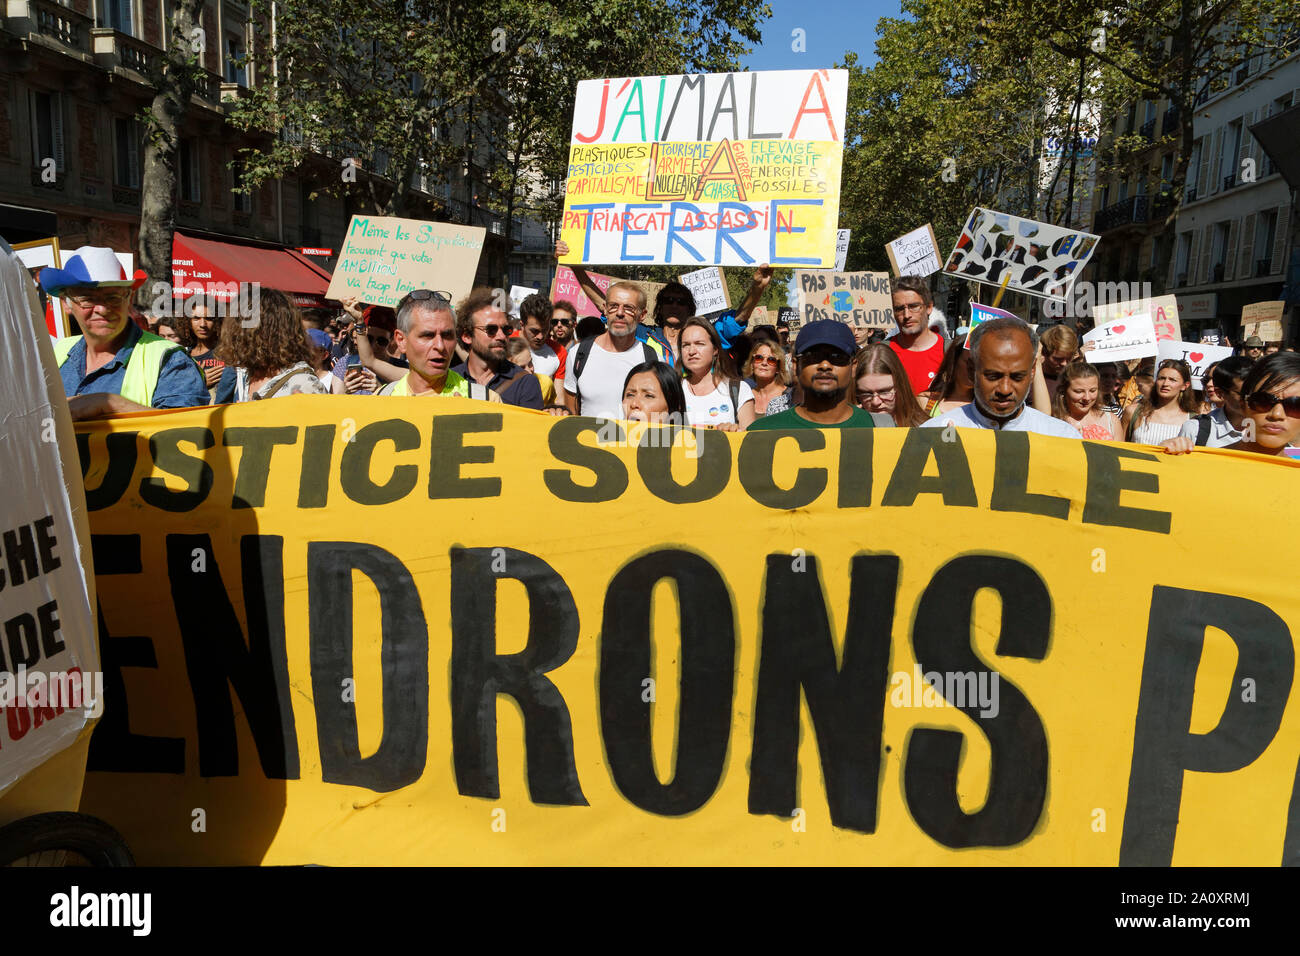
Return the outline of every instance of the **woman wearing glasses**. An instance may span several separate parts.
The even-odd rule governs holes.
[[[927,417],[913,394],[907,374],[893,350],[883,342],[868,346],[859,353],[855,364],[856,402],[864,411],[889,414],[897,427],[915,427],[924,422]]]
[[[785,410],[793,405],[793,389],[791,385],[791,377],[786,367],[785,352],[778,342],[763,338],[755,344],[744,366],[744,382],[749,385],[753,394],[755,415],[759,417]]]
[[[1191,370],[1183,360],[1167,359],[1159,363],[1151,391],[1146,399],[1132,402],[1125,410],[1122,422],[1128,440],[1139,444],[1158,445],[1179,435],[1183,426],[1196,409],[1196,402],[1191,389]]]

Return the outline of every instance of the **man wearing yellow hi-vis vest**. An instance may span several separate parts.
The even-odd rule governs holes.
[[[142,271],[129,278],[111,248],[84,246],[73,252],[62,269],[45,268],[39,280],[46,293],[60,297],[85,334],[57,340],[54,349],[73,419],[94,418],[156,408],[177,408],[209,404],[209,397],[201,371],[180,346],[138,328],[129,318],[130,293],[146,280]]]

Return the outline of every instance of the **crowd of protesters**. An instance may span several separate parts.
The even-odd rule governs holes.
[[[302,313],[285,294],[263,288],[254,320],[223,318],[199,304],[145,328],[132,320],[131,293],[140,281],[126,277],[110,250],[83,246],[62,269],[45,269],[39,281],[48,294],[60,296],[83,334],[60,340],[55,351],[74,417],[85,418],[139,410],[250,401],[300,394],[450,395],[523,407],[558,416],[571,414],[732,430],[867,427],[954,427],[1025,431],[1062,437],[1158,445],[1175,454],[1203,445],[1279,455],[1300,443],[1300,355],[1248,339],[1242,352],[1209,368],[1201,382],[1180,359],[1092,364],[1074,329],[1062,323],[1041,331],[1013,317],[988,320],[949,338],[935,311],[928,280],[910,275],[893,280],[894,330],[872,334],[829,319],[806,323],[792,336],[784,325],[750,327],[749,320],[772,280],[772,268],[760,265],[740,306],[719,315],[698,316],[690,289],[674,281],[662,286],[650,311],[641,285],[617,281],[602,291],[580,267],[573,271],[601,316],[580,316],[573,303],[530,294],[512,318],[501,290],[476,287],[458,301],[442,290],[414,289],[392,310],[345,299],[339,314]]]

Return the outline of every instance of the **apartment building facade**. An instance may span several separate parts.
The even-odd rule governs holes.
[[[137,116],[152,100],[151,72],[157,67],[172,11],[172,0],[6,0],[0,36],[0,235],[13,244],[57,235],[64,250],[88,243],[133,252],[138,246],[144,131]],[[339,178],[339,158],[313,155],[285,178],[244,193],[236,151],[257,141],[226,122],[230,107],[259,78],[245,58],[257,32],[245,0],[205,0],[202,12],[204,77],[190,102],[182,129],[178,171],[176,229],[189,234],[285,247],[339,248],[354,207],[347,197],[319,193],[319,185]],[[506,273],[507,246],[499,219],[479,204],[484,170],[478,154],[468,154],[461,169],[413,177],[417,217],[483,226],[489,232],[476,281],[495,285]],[[333,258],[317,260],[328,270]],[[359,175],[381,175],[363,168]]]

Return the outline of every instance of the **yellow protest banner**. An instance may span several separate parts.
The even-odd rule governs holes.
[[[1206,539],[1230,554],[1252,554],[1260,530],[1228,509],[1205,508],[1205,488],[1252,487],[1263,500],[1290,500],[1300,465],[1217,450],[1175,458],[1132,446],[958,429],[697,433],[564,418],[456,399],[296,398],[79,425],[102,611],[107,709],[93,739],[83,808],[116,826],[143,863],[393,864],[452,863],[1048,864],[1275,864],[1300,852],[1295,787],[1300,715],[1293,688],[1300,599],[1285,561],[1200,561]],[[1269,518],[1283,541],[1294,537],[1300,520],[1283,508]]]

